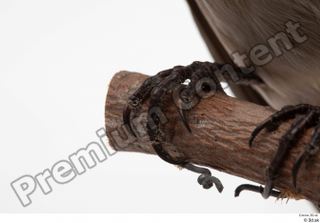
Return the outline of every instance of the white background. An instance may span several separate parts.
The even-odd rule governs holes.
[[[114,74],[121,70],[135,71],[150,75],[177,65],[187,65],[196,60],[205,61],[213,61],[198,31],[185,1],[112,1],[0,1],[0,8],[0,100],[1,104],[0,117],[0,138],[1,154],[0,171],[1,175],[0,194],[0,212],[117,212],[141,213],[168,212],[245,213],[278,212],[283,213],[294,212],[299,213],[316,211],[309,202],[290,200],[288,204],[271,198],[264,200],[259,194],[244,192],[238,198],[234,198],[234,190],[239,184],[248,183],[246,180],[212,170],[213,174],[221,180],[225,188],[221,195],[215,188],[203,190],[196,181],[198,175],[185,170],[181,171],[155,156],[131,153],[118,153],[77,177],[67,184],[58,184],[49,178],[52,189],[51,193],[44,195],[38,186],[30,198],[33,202],[27,207],[22,206],[10,185],[11,182],[26,174],[34,176],[53,166],[58,161],[67,160],[68,156],[92,142],[100,142],[94,131],[104,126],[104,105],[109,82]]]

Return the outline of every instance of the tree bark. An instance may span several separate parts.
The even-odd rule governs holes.
[[[161,130],[165,133],[166,141],[163,146],[172,156],[188,158],[191,163],[212,168],[227,173],[247,179],[263,185],[265,181],[265,169],[270,163],[276,153],[281,136],[286,132],[293,120],[286,121],[276,130],[270,133],[263,129],[253,142],[251,147],[247,146],[251,133],[257,125],[275,112],[272,108],[243,101],[228,96],[222,92],[218,92],[209,98],[201,100],[196,106],[186,112],[186,116],[190,126],[192,133],[189,133],[183,124],[179,115],[178,108],[173,101],[171,95],[166,95],[164,99],[163,112],[166,120],[161,125]],[[149,100],[145,101],[141,109],[131,114],[133,128],[138,138],[133,137],[127,133],[123,125],[122,113],[128,99],[141,85],[148,76],[127,71],[123,71],[116,74],[110,83],[105,106],[105,120],[106,130],[110,145],[115,151],[128,151],[155,154],[146,133],[146,122]],[[301,165],[297,178],[297,185],[299,191],[292,186],[291,177],[291,170],[294,162],[311,137],[314,128],[309,128],[294,148],[289,151],[275,182],[275,188],[282,191],[287,190],[298,194],[313,202],[320,203],[320,157],[319,153]]]

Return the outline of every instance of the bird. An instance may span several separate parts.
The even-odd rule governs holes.
[[[123,119],[126,129],[131,135],[135,136],[130,125],[130,112],[139,108],[147,97],[151,98],[148,118],[147,131],[154,150],[165,161],[201,174],[197,181],[206,189],[215,184],[220,193],[223,188],[221,182],[211,174],[209,170],[194,166],[186,160],[180,160],[169,155],[162,146],[163,134],[159,128],[159,119],[163,96],[171,91],[187,79],[192,80],[181,94],[184,101],[189,102],[196,91],[198,81],[204,77],[212,77],[218,89],[222,90],[218,82],[221,78],[214,77],[218,70],[228,83],[235,96],[240,99],[263,105],[267,105],[279,111],[260,123],[252,133],[248,145],[252,145],[254,138],[262,129],[273,130],[279,127],[282,121],[294,118],[299,115],[290,128],[280,140],[277,153],[266,170],[266,182],[264,188],[252,185],[240,185],[236,190],[236,196],[243,190],[258,192],[266,199],[270,196],[277,196],[281,193],[273,189],[276,178],[287,151],[292,147],[303,134],[306,129],[316,125],[313,135],[310,140],[295,162],[292,169],[292,183],[296,188],[296,177],[302,162],[319,151],[320,139],[320,80],[317,75],[320,71],[319,55],[320,49],[320,2],[315,0],[187,0],[195,22],[215,62],[195,62],[188,66],[177,66],[171,69],[160,72],[156,75],[147,79],[142,85],[129,99],[123,113]],[[180,115],[186,128],[191,131],[183,112],[180,108]],[[236,73],[236,81],[232,75]],[[228,65],[228,69],[221,70]],[[235,73],[230,73],[230,69]]]
[[[317,109],[320,104],[320,77],[320,64],[318,63],[320,55],[320,2],[312,0],[237,0],[187,0],[194,19],[207,46],[216,62],[222,64],[235,64],[245,66],[254,70],[254,74],[262,80],[259,84],[247,85],[240,85],[230,82],[229,84],[235,96],[240,99],[263,105],[267,105],[278,110],[286,110],[290,105],[315,107]],[[296,168],[292,172],[293,184],[296,188],[296,175],[301,162],[308,157],[307,152],[302,152],[295,164]],[[312,148],[314,153],[319,150],[318,128],[316,128],[313,138],[305,150]],[[266,49],[264,56],[260,61],[255,61],[250,56],[257,48],[261,50]],[[268,198],[272,191],[264,192],[248,186],[247,190],[260,191],[264,198]],[[295,33],[291,35],[288,25],[292,25],[297,28]],[[249,144],[251,144],[254,137],[261,129],[262,125],[252,135]],[[318,114],[316,117],[315,125],[319,122]],[[264,64],[258,63],[265,59]]]

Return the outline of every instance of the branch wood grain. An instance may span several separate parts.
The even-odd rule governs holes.
[[[166,141],[163,145],[171,155],[188,159],[194,164],[207,167],[253,181],[264,186],[265,180],[265,170],[273,158],[278,148],[279,140],[289,127],[293,120],[286,121],[276,130],[272,132],[262,131],[256,138],[250,148],[248,142],[251,133],[257,125],[276,111],[269,107],[261,106],[230,97],[222,92],[218,92],[209,99],[203,99],[194,107],[186,112],[186,116],[193,133],[189,133],[181,121],[178,110],[170,95],[165,96],[163,111],[167,122],[161,125],[161,130],[165,133]],[[141,85],[148,76],[134,72],[122,71],[114,75],[109,85],[105,107],[105,126],[110,145],[116,151],[138,152],[155,155],[145,129],[149,100],[145,101],[140,111],[132,114],[133,126],[138,135],[137,139],[128,134],[123,126],[122,113],[128,99]],[[314,128],[309,128],[296,146],[290,150],[275,183],[275,188],[282,191],[287,190],[298,194],[313,202],[320,203],[320,153],[301,165],[297,178],[298,192],[291,184],[291,169],[296,158],[310,139]]]

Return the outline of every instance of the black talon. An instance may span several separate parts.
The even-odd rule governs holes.
[[[266,199],[270,196],[273,190],[275,177],[273,176],[267,175],[266,180],[265,187],[260,187],[260,192],[263,198]],[[269,176],[271,177],[268,177]]]
[[[204,189],[208,189],[212,187],[213,185],[214,184],[219,192],[220,193],[222,192],[224,188],[220,180],[217,178],[213,176],[209,176],[205,178],[202,182],[202,184]]]
[[[292,182],[294,187],[296,188],[296,179],[298,171],[302,163],[307,157],[307,154],[304,150],[298,157],[295,162],[292,169],[291,176]]]
[[[235,191],[235,197],[238,197],[243,190],[246,190],[258,193],[263,193],[264,191],[265,190],[261,187],[248,184],[244,184],[239,186],[238,186]],[[281,192],[273,190],[272,190],[270,194],[270,196],[274,197],[278,197],[281,193]]]
[[[137,137],[135,133],[133,131],[130,122],[131,124],[130,119],[131,110],[131,105],[127,104],[124,110],[123,115],[123,119],[124,125],[126,129],[132,136]]]
[[[153,148],[159,157],[163,160],[169,163],[175,165],[179,165],[185,164],[189,163],[185,161],[184,160],[171,157],[163,148],[161,143],[154,143],[152,144]]]
[[[203,186],[204,189],[208,189],[211,188],[214,183],[216,187],[220,194],[222,192],[224,187],[219,179],[211,175],[211,173],[208,169],[195,166],[189,163],[188,164],[180,165],[178,165],[189,170],[193,172],[200,173],[202,174],[198,177],[198,183]]]
[[[183,123],[189,132],[191,133],[191,130],[189,125],[186,119],[185,112],[183,109],[179,109],[179,113]]]
[[[272,120],[270,116],[269,118],[264,121],[257,126],[251,134],[249,141],[249,145],[250,147],[252,143],[257,134],[259,134],[259,132],[272,122]]]

